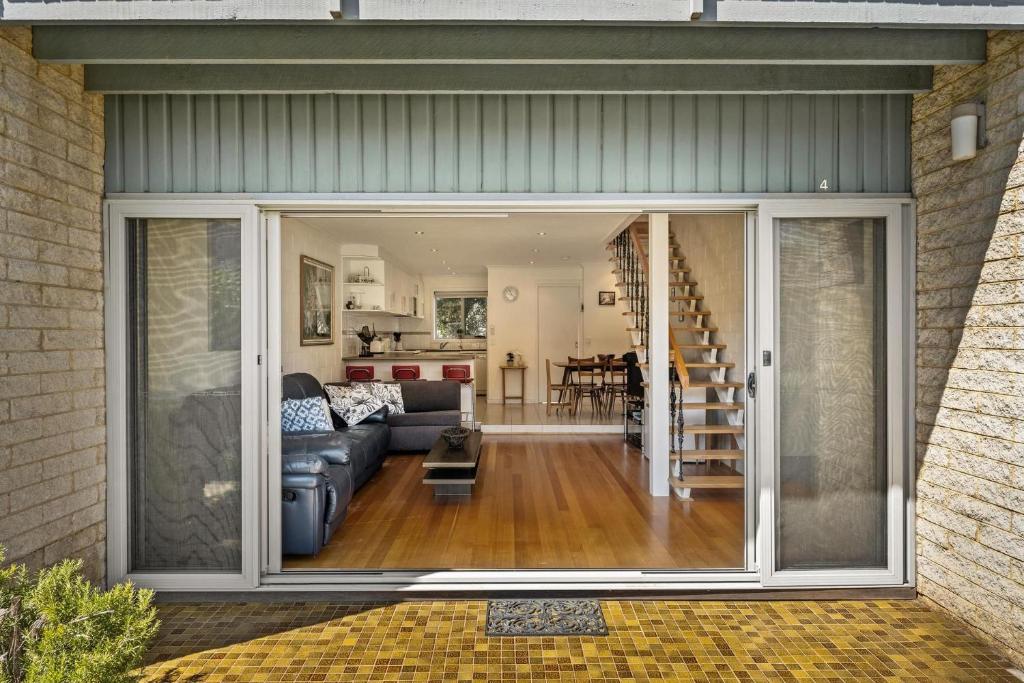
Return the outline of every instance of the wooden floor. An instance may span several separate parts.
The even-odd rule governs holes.
[[[423,455],[389,455],[381,471],[355,495],[343,525],[317,557],[285,557],[284,569],[476,569],[737,568],[743,564],[743,492],[731,490],[696,492],[696,499],[687,503],[671,497],[652,498],[647,492],[647,461],[617,436],[547,436],[485,435],[480,471],[472,498],[436,502],[430,489],[421,483]]]

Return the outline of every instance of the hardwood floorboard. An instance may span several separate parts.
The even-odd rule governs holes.
[[[742,490],[697,491],[694,500],[686,503],[673,497],[655,498],[647,494],[648,467],[639,451],[622,443],[621,437],[600,435],[545,436],[486,435],[475,489],[471,497],[435,501],[431,488],[421,484],[423,455],[389,455],[380,471],[354,497],[343,525],[317,557],[285,557],[284,569],[398,569],[421,570],[452,569],[714,569],[742,567],[744,518]]]

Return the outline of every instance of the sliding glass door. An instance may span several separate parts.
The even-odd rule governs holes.
[[[141,208],[112,217],[109,230],[111,304],[124,315],[111,333],[120,351],[114,359],[117,385],[123,383],[125,402],[112,417],[112,475],[124,483],[112,500],[112,511],[122,523],[117,531],[110,573],[159,587],[255,586],[255,533],[246,519],[255,519],[257,451],[256,351],[256,229],[247,212],[217,210],[189,211],[185,215],[151,214]]]
[[[783,204],[761,208],[759,235],[760,304],[759,327],[762,350],[758,371],[765,502],[769,510],[763,530],[769,543],[762,570],[766,585],[866,585],[902,582],[904,522],[903,498],[904,466],[907,454],[903,431],[906,291],[903,281],[904,232],[899,211],[838,201],[801,205]]]

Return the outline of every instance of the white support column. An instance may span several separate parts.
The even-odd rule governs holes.
[[[650,370],[648,380],[650,389],[649,398],[650,408],[649,412],[650,436],[648,449],[650,466],[650,478],[649,489],[652,496],[669,496],[669,422],[670,418],[669,355],[669,303],[668,299],[669,277],[669,214],[657,213],[649,216],[649,244],[648,248],[649,270],[648,294],[649,318],[648,361]]]

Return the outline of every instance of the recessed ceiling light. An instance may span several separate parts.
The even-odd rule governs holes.
[[[451,276],[455,276],[458,274],[454,271],[450,273]]]
[[[539,236],[545,236],[546,234],[546,232],[541,231],[536,233]]]
[[[539,253],[540,250],[538,248],[534,248],[533,250],[532,248],[533,253]]]
[[[436,248],[432,248],[431,251],[433,253],[437,253],[438,251],[438,249]]]
[[[424,235],[424,231],[415,231],[414,234],[418,236],[422,236]]]
[[[533,260],[529,261],[529,264],[533,265],[534,263],[535,265],[535,261],[531,261]]]
[[[446,260],[442,260],[441,263],[443,265],[447,264],[447,261]]]

